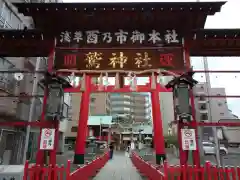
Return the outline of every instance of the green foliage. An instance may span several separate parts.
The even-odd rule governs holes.
[[[178,137],[176,136],[168,135],[170,136],[166,136],[164,137],[165,143],[165,147],[171,147],[169,146],[174,145],[176,148],[180,148],[179,147]]]

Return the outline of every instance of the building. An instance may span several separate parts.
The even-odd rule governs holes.
[[[42,109],[42,103],[43,99],[40,97],[34,98],[36,99],[13,97],[15,98],[7,97],[0,97],[0,121],[27,121],[31,118],[32,121],[39,120]],[[22,164],[27,128],[25,127],[4,127],[0,126],[0,163],[9,164]],[[23,78],[21,81],[17,81],[14,77],[14,73],[0,73],[0,92],[1,96],[7,95],[32,94],[33,88],[35,83],[38,94],[43,94],[43,87],[37,82],[43,77],[42,74],[23,74]],[[24,17],[16,12],[16,8],[11,3],[11,1],[5,0],[0,0],[0,28],[17,29],[22,29],[25,27],[32,28],[33,26],[31,18]],[[40,70],[45,70],[47,66],[47,58],[24,58],[4,57],[0,57],[0,71],[26,70],[33,71],[37,69]],[[39,132],[39,128],[31,128],[27,157],[30,159],[36,159],[36,155]],[[60,125],[60,139],[63,139],[63,131],[66,127],[66,119],[63,119]],[[69,104],[65,103],[64,113],[67,115]],[[32,117],[30,114],[30,108],[32,104],[33,112]],[[61,148],[63,140],[59,142]]]
[[[110,105],[110,100],[109,93],[92,93],[90,98],[89,111],[89,116],[103,116],[110,115],[110,110],[111,112]],[[70,95],[72,96],[71,100],[71,121],[68,121],[68,127],[65,136],[66,138],[66,142],[68,142],[68,140],[75,140],[77,135],[77,128],[80,114],[81,94],[82,93],[74,93]]]
[[[221,141],[226,139],[228,143],[229,146],[235,147],[239,147],[240,145],[240,141],[238,137],[240,136],[240,126],[233,126],[229,127],[223,127],[218,131],[220,134],[220,143]],[[232,116],[231,116],[227,119],[222,119],[218,122],[222,122],[239,123],[240,121],[240,120],[237,115],[232,114]],[[232,113],[231,110],[230,113]]]
[[[165,136],[169,135],[169,126],[171,122],[175,120],[174,113],[173,97],[173,93],[171,92],[160,92],[159,99],[160,97],[160,104],[161,114],[163,126],[163,133]]]
[[[207,122],[217,122],[229,120],[228,121],[239,119],[232,113],[229,109],[227,103],[227,99],[222,96],[226,96],[225,88],[207,88],[207,84],[205,83],[200,83],[195,86],[194,91],[195,96],[197,96],[195,99],[196,117],[198,121]],[[203,135],[203,139],[207,140],[212,139],[213,135],[212,127],[203,127],[202,130]],[[228,133],[228,137],[225,137],[231,139],[234,137],[231,137],[234,133]],[[209,96],[215,96],[211,98],[209,98],[204,96]],[[230,127],[226,128],[225,129],[225,130],[229,129],[228,131],[230,132]],[[216,97],[219,96],[221,97]]]
[[[233,119],[238,119],[229,109],[227,103],[227,99],[221,96],[226,96],[225,88],[209,88],[207,83],[198,83],[194,88],[195,103],[196,117],[197,121],[208,122],[213,122],[226,121],[226,120],[230,121]],[[160,104],[165,106],[161,106],[161,113],[163,121],[163,130],[165,135],[169,134],[169,127],[172,135],[177,133],[177,129],[175,125],[172,126],[170,125],[173,120],[175,120],[174,113],[173,94],[170,92],[160,92]],[[213,138],[213,131],[212,127],[202,127],[201,130],[203,139],[208,140]],[[233,139],[232,135],[240,132],[236,131],[229,127],[225,127],[225,133],[227,139]],[[173,77],[162,78],[162,84],[166,84]],[[213,98],[209,98],[205,96],[214,96]]]
[[[89,116],[113,116],[113,122],[120,126],[115,126],[115,132],[119,130],[118,135],[122,131],[126,131],[130,134],[129,128],[131,128],[136,124],[147,122],[151,120],[150,115],[151,111],[150,110],[149,95],[147,94],[131,93],[127,94],[115,93],[92,93],[90,99]],[[66,142],[71,141],[76,139],[77,133],[77,127],[79,119],[81,94],[80,93],[72,94],[71,108],[72,114],[72,121],[68,121],[68,129],[66,133]]]
[[[121,93],[123,94],[117,93],[113,93],[110,95],[111,107],[111,114],[117,122],[122,123],[122,125],[126,125],[138,123],[144,123],[150,121],[151,108],[149,98],[149,94],[139,93]]]
[[[0,158],[1,163],[8,164],[18,164],[22,163],[22,157],[24,149],[24,145],[26,132],[26,128],[22,127],[21,128],[7,127],[0,127],[1,132],[0,151]],[[0,121],[28,121],[29,117],[29,111],[31,103],[31,99],[21,99],[17,97],[13,98],[7,97],[1,97],[0,104]],[[21,81],[16,81],[13,73],[0,73],[0,91],[1,95],[5,95],[25,93],[32,93],[33,81],[33,75],[25,75]],[[9,28],[16,29],[23,28],[23,26],[29,26],[29,23],[18,14],[10,2],[11,1],[0,1],[0,12],[1,16],[0,24],[1,28]],[[36,57],[35,59],[35,64],[33,59],[17,58],[6,58],[0,57],[0,71],[17,70],[34,70],[36,65]],[[41,108],[41,101],[39,97],[35,101],[35,106],[33,119],[37,120],[39,119]],[[38,58],[39,66],[44,68],[45,64],[44,59]],[[31,135],[34,133],[32,131]],[[41,88],[38,89],[41,91]]]

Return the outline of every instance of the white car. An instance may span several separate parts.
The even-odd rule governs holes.
[[[216,153],[216,147],[214,143],[210,142],[202,142],[204,153],[206,155],[215,155]],[[220,155],[221,155],[223,156],[228,154],[228,150],[223,146],[220,145],[219,149],[220,148],[219,152],[220,150]]]

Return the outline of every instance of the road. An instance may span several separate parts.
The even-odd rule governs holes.
[[[228,148],[228,155],[224,156],[222,156],[222,162],[223,162],[222,166],[240,166],[240,148]],[[167,160],[170,165],[179,165],[179,158],[178,158],[174,155],[168,150],[167,151]],[[156,162],[155,161],[155,157],[154,152],[149,152],[152,151],[149,149],[147,150],[150,151],[147,153],[142,152],[141,154],[144,160],[148,161],[152,163]],[[203,157],[206,159],[204,159],[205,161],[209,161],[213,164],[216,164],[216,160],[215,156],[208,155]]]
[[[229,148],[228,151],[229,152],[226,156],[222,156],[222,166],[240,166],[240,148]],[[169,164],[174,165],[179,165],[179,159],[175,156],[171,154],[168,154],[168,160]],[[206,158],[203,160],[208,161],[209,161],[213,164],[216,164],[216,160],[215,156],[211,155],[207,155],[203,157]]]
[[[229,152],[228,155],[224,156],[222,156],[222,166],[240,166],[240,148],[229,148],[228,151]],[[214,156],[205,156],[205,161],[210,161],[210,162],[215,164],[216,162],[216,160]]]

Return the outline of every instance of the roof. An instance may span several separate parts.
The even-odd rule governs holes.
[[[49,55],[52,50],[54,43],[54,37],[47,35],[41,31],[35,30],[17,30],[1,29],[0,32],[0,39],[1,37],[0,46],[0,56],[13,57],[45,57],[49,56]]]
[[[128,30],[137,28],[144,29],[149,27],[154,28],[161,28],[165,29],[169,28],[184,29],[182,30],[203,28],[208,15],[214,15],[215,13],[220,11],[221,7],[226,2],[131,2],[127,3],[13,3],[18,9],[19,13],[22,13],[26,16],[32,16],[36,27],[42,29],[56,31],[62,29],[70,28],[75,29],[81,27],[88,29],[97,28],[102,30],[105,28],[109,30],[109,28],[118,27],[124,28]],[[186,23],[183,27],[182,22]]]
[[[190,55],[193,56],[239,56],[240,54],[240,29],[201,29],[199,30],[193,31],[191,37],[191,41],[189,45],[190,49]]]

